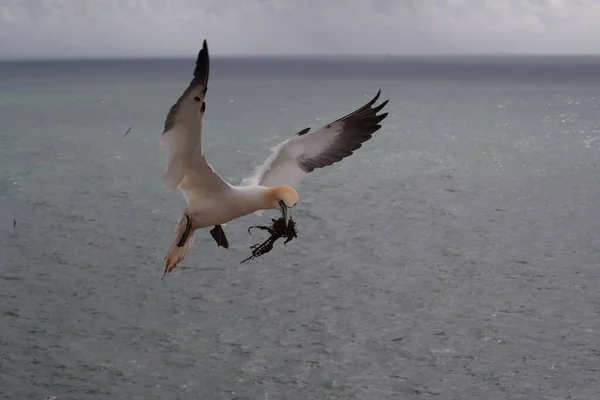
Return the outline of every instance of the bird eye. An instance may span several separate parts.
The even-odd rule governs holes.
[[[194,100],[197,102],[199,102],[201,100],[200,97],[196,96],[195,98],[194,96]]]

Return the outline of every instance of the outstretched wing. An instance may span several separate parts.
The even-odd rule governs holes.
[[[349,156],[365,142],[371,138],[373,134],[381,128],[379,124],[388,114],[377,114],[387,104],[388,100],[373,108],[380,95],[380,89],[375,97],[365,105],[351,113],[317,130],[310,132],[310,128],[306,128],[277,146],[267,160],[257,168],[252,176],[244,180],[244,185],[260,185],[265,186],[292,185],[300,181],[303,177],[317,168],[328,166]]]
[[[162,146],[166,149],[167,159],[167,168],[163,176],[164,185],[171,190],[177,187],[181,190],[188,204],[192,201],[203,198],[210,194],[224,189],[229,186],[213,169],[204,157],[201,140],[202,122],[206,107],[205,100],[210,66],[208,50],[206,40],[204,40],[203,46],[198,55],[194,72],[194,77],[184,92],[169,110],[160,139]]]

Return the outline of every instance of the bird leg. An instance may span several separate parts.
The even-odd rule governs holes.
[[[183,247],[189,235],[191,228],[191,221],[190,217],[187,214],[185,215],[186,219],[186,227],[178,243],[177,242],[177,247]]]
[[[223,230],[221,225],[216,225],[210,232],[211,235],[216,242],[218,246],[221,246],[228,250],[229,244],[228,240]]]

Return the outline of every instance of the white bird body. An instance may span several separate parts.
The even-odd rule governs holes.
[[[222,225],[233,220],[267,208],[271,208],[265,201],[269,189],[263,186],[253,186],[241,187],[231,186],[226,190],[218,195],[206,197],[198,200],[194,199],[183,212],[190,216],[192,220],[192,229],[199,229],[217,225]]]
[[[298,202],[298,194],[292,186],[316,168],[328,166],[349,156],[382,127],[378,125],[388,114],[376,114],[387,104],[387,100],[373,108],[380,92],[367,104],[344,117],[312,132],[310,128],[304,129],[274,148],[271,155],[239,186],[234,186],[224,181],[210,165],[203,154],[201,135],[203,117],[206,110],[205,100],[209,74],[209,61],[206,40],[198,55],[193,79],[188,87],[169,111],[160,141],[166,152],[167,168],[163,176],[164,185],[171,190],[178,188],[185,198],[187,205],[177,226],[177,236],[166,255],[165,275],[184,259],[194,243],[194,230],[215,226],[211,233],[219,245],[228,248],[228,243],[221,225],[240,217],[270,209],[280,210],[287,222],[292,209]]]

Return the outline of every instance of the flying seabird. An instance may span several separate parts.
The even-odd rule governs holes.
[[[207,43],[205,39],[196,61],[193,79],[174,105],[169,110],[160,139],[161,145],[166,151],[166,169],[163,175],[163,183],[170,190],[177,188],[182,192],[187,204],[182,216],[176,227],[177,235],[166,255],[165,275],[174,269],[185,257],[193,246],[195,230],[214,226],[210,232],[218,246],[229,247],[222,225],[232,220],[254,213],[261,214],[263,210],[275,209],[280,211],[287,225],[293,208],[299,201],[298,193],[292,186],[315,169],[328,166],[349,156],[382,127],[380,123],[388,114],[377,114],[387,104],[387,100],[373,108],[380,95],[380,89],[371,101],[349,114],[316,130],[303,129],[274,148],[270,156],[239,186],[229,184],[213,169],[204,156],[201,140],[202,124],[206,108],[205,102],[210,67]]]

